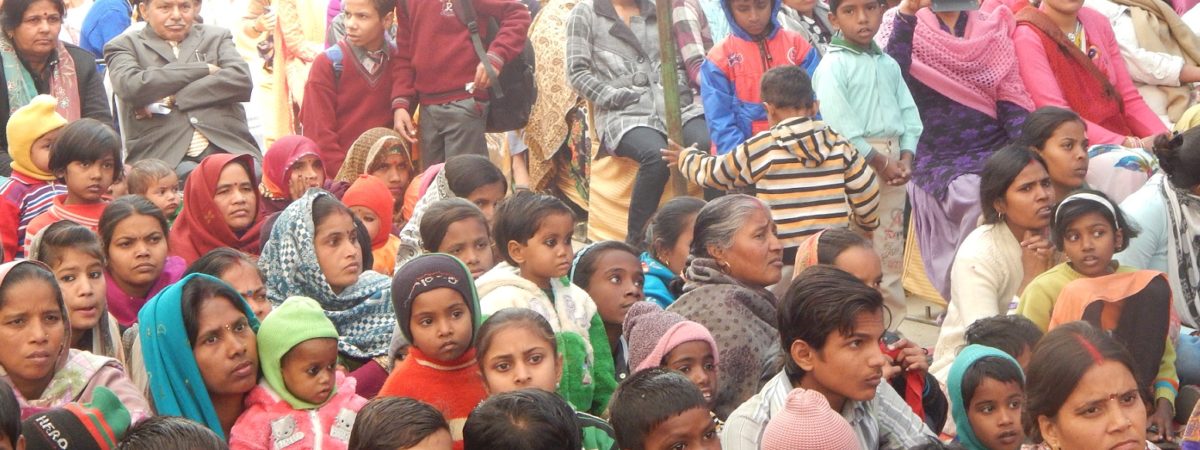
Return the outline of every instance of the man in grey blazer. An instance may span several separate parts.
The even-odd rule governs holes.
[[[248,128],[245,112],[241,103],[250,100],[252,82],[248,66],[237,52],[230,31],[195,23],[196,0],[149,0],[141,3],[138,8],[148,25],[140,31],[126,33],[109,42],[103,51],[115,93],[120,101],[119,118],[123,123],[127,153],[126,160],[131,163],[144,159],[160,159],[184,174],[205,156],[219,152],[250,154],[261,161],[261,153]]]

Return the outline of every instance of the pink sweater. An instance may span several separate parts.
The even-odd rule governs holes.
[[[357,412],[368,402],[365,398],[356,395],[356,380],[337,372],[338,388],[332,399],[317,409],[307,410],[295,410],[262,381],[246,397],[246,408],[230,431],[230,450],[305,449],[327,449],[331,450],[346,449]]]
[[[1109,21],[1102,14],[1084,6],[1077,15],[1082,24],[1089,45],[1100,49],[1091,59],[1100,71],[1106,75],[1124,101],[1125,120],[1138,138],[1167,132],[1166,127],[1158,117],[1146,104],[1133,83],[1126,67]],[[1067,103],[1057,80],[1051,71],[1041,36],[1028,26],[1018,26],[1013,36],[1021,76],[1027,90],[1037,107],[1056,106],[1072,109]],[[1111,131],[1089,121],[1087,125],[1087,136],[1091,144],[1123,144],[1125,136]]]

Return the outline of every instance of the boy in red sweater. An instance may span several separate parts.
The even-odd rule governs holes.
[[[316,57],[311,67],[299,118],[302,134],[317,143],[327,176],[331,179],[336,177],[348,151],[356,139],[368,130],[379,127],[390,128],[394,125],[390,96],[378,94],[391,89],[397,50],[386,38],[385,32],[393,25],[396,0],[343,0],[343,17],[346,30],[346,37]]]
[[[463,450],[463,429],[470,412],[487,396],[477,364],[474,337],[481,321],[478,301],[472,276],[464,264],[450,255],[435,253],[419,256],[398,269],[393,278],[391,293],[398,325],[404,337],[411,345],[408,356],[396,366],[380,391],[378,397],[407,397],[426,402],[441,411],[449,425],[455,450]]]
[[[504,65],[523,50],[531,17],[528,8],[518,0],[398,0],[396,42],[399,55],[393,67],[392,105],[396,130],[411,142],[416,142],[417,130],[413,123],[412,114],[419,104],[421,109],[420,131],[422,162],[425,169],[458,154],[488,155],[484,133],[490,79],[472,44],[470,33],[457,16],[461,2],[471,1],[484,42],[490,41],[486,49],[487,59],[498,75]],[[492,18],[499,23],[494,37],[486,36]]]

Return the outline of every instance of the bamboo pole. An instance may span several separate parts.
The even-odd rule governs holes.
[[[678,144],[683,145],[682,123],[679,90],[678,64],[676,56],[676,47],[671,28],[672,21],[671,8],[671,0],[656,0],[656,16],[660,48],[661,70],[661,81],[663,90],[665,110],[664,115],[668,138]],[[671,178],[674,197],[686,196],[688,192],[687,181],[680,172],[677,165],[671,165]]]

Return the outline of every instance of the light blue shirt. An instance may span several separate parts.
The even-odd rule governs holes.
[[[1168,230],[1166,205],[1161,190],[1162,183],[1166,182],[1164,174],[1160,172],[1153,176],[1138,190],[1126,198],[1120,205],[1120,209],[1133,226],[1138,229],[1139,235],[1130,241],[1129,247],[1114,257],[1122,264],[1142,269],[1153,270],[1168,273]]]
[[[875,151],[867,140],[875,138],[898,138],[901,151],[914,153],[923,128],[920,115],[897,62],[874,44],[866,51],[855,48],[841,37],[835,37],[828,47],[828,51],[815,70],[813,81],[815,93],[820,102],[820,112],[825,122],[866,157],[870,158]]]

